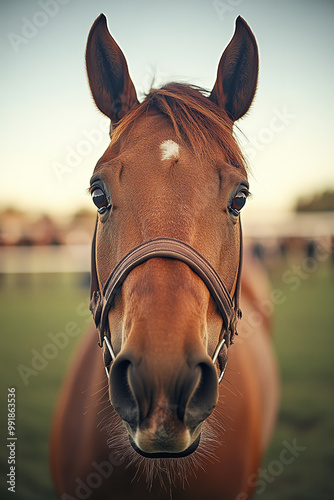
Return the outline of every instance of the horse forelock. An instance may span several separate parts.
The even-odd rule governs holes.
[[[208,151],[214,140],[225,156],[226,162],[236,167],[240,167],[246,170],[246,162],[235,139],[233,132],[233,123],[224,111],[208,99],[206,90],[192,85],[177,83],[170,83],[158,89],[151,89],[144,101],[137,106],[115,125],[111,135],[111,144],[116,143],[126,131],[132,128],[136,120],[151,110],[159,113],[168,118],[172,125],[177,138],[180,142],[188,145],[199,160],[207,159]]]

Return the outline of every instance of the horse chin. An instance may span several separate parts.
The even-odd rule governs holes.
[[[133,449],[140,455],[146,458],[152,459],[173,458],[180,458],[185,457],[192,454],[197,448],[200,442],[200,433],[193,443],[186,449],[180,452],[165,452],[167,451],[159,452],[149,453],[142,450],[136,445],[133,439],[129,435],[129,441]]]

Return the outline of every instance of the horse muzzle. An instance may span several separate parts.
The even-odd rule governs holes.
[[[218,390],[217,371],[212,361],[205,352],[195,359],[180,363],[175,358],[169,363],[147,363],[144,357],[136,357],[128,350],[124,349],[117,357],[111,368],[110,381],[110,398],[112,405],[123,421],[128,431],[131,445],[140,454],[148,458],[176,457],[185,456],[196,450],[200,440],[200,434],[203,422],[212,412],[217,402]]]

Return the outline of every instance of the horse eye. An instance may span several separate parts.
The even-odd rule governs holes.
[[[99,188],[95,188],[92,192],[91,194],[93,202],[98,209],[100,213],[106,209],[109,205],[107,198],[104,192]]]
[[[232,201],[230,208],[230,209],[234,215],[238,215],[240,211],[244,206],[245,205],[247,196],[245,192],[241,191],[234,197],[234,198]]]

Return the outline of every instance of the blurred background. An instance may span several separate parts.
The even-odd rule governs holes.
[[[150,88],[171,81],[189,82],[210,89],[214,86],[219,57],[233,35],[235,19],[239,15],[245,18],[256,36],[260,53],[260,70],[257,94],[249,115],[238,122],[235,132],[250,165],[251,196],[243,213],[243,226],[247,247],[266,267],[273,289],[280,292],[281,300],[274,303],[274,340],[282,377],[282,399],[276,432],[261,469],[262,478],[255,499],[334,499],[332,475],[334,464],[333,352],[334,344],[334,258],[334,174],[333,155],[334,1],[196,0],[89,1],[69,0],[0,0],[2,123],[1,124],[0,240],[1,410],[1,499],[8,496],[6,481],[8,451],[4,445],[7,437],[7,387],[15,387],[17,396],[17,500],[55,498],[48,469],[48,437],[55,400],[67,367],[85,330],[91,323],[88,305],[90,249],[95,213],[86,190],[95,164],[108,145],[108,121],[95,107],[90,94],[85,71],[84,54],[87,35],[94,20],[102,12],[107,16],[110,31],[126,56],[131,76],[141,100]],[[302,448],[294,462],[283,466],[279,458],[285,442],[294,441]],[[69,323],[74,323],[81,333],[57,345],[57,334],[65,332]]]

